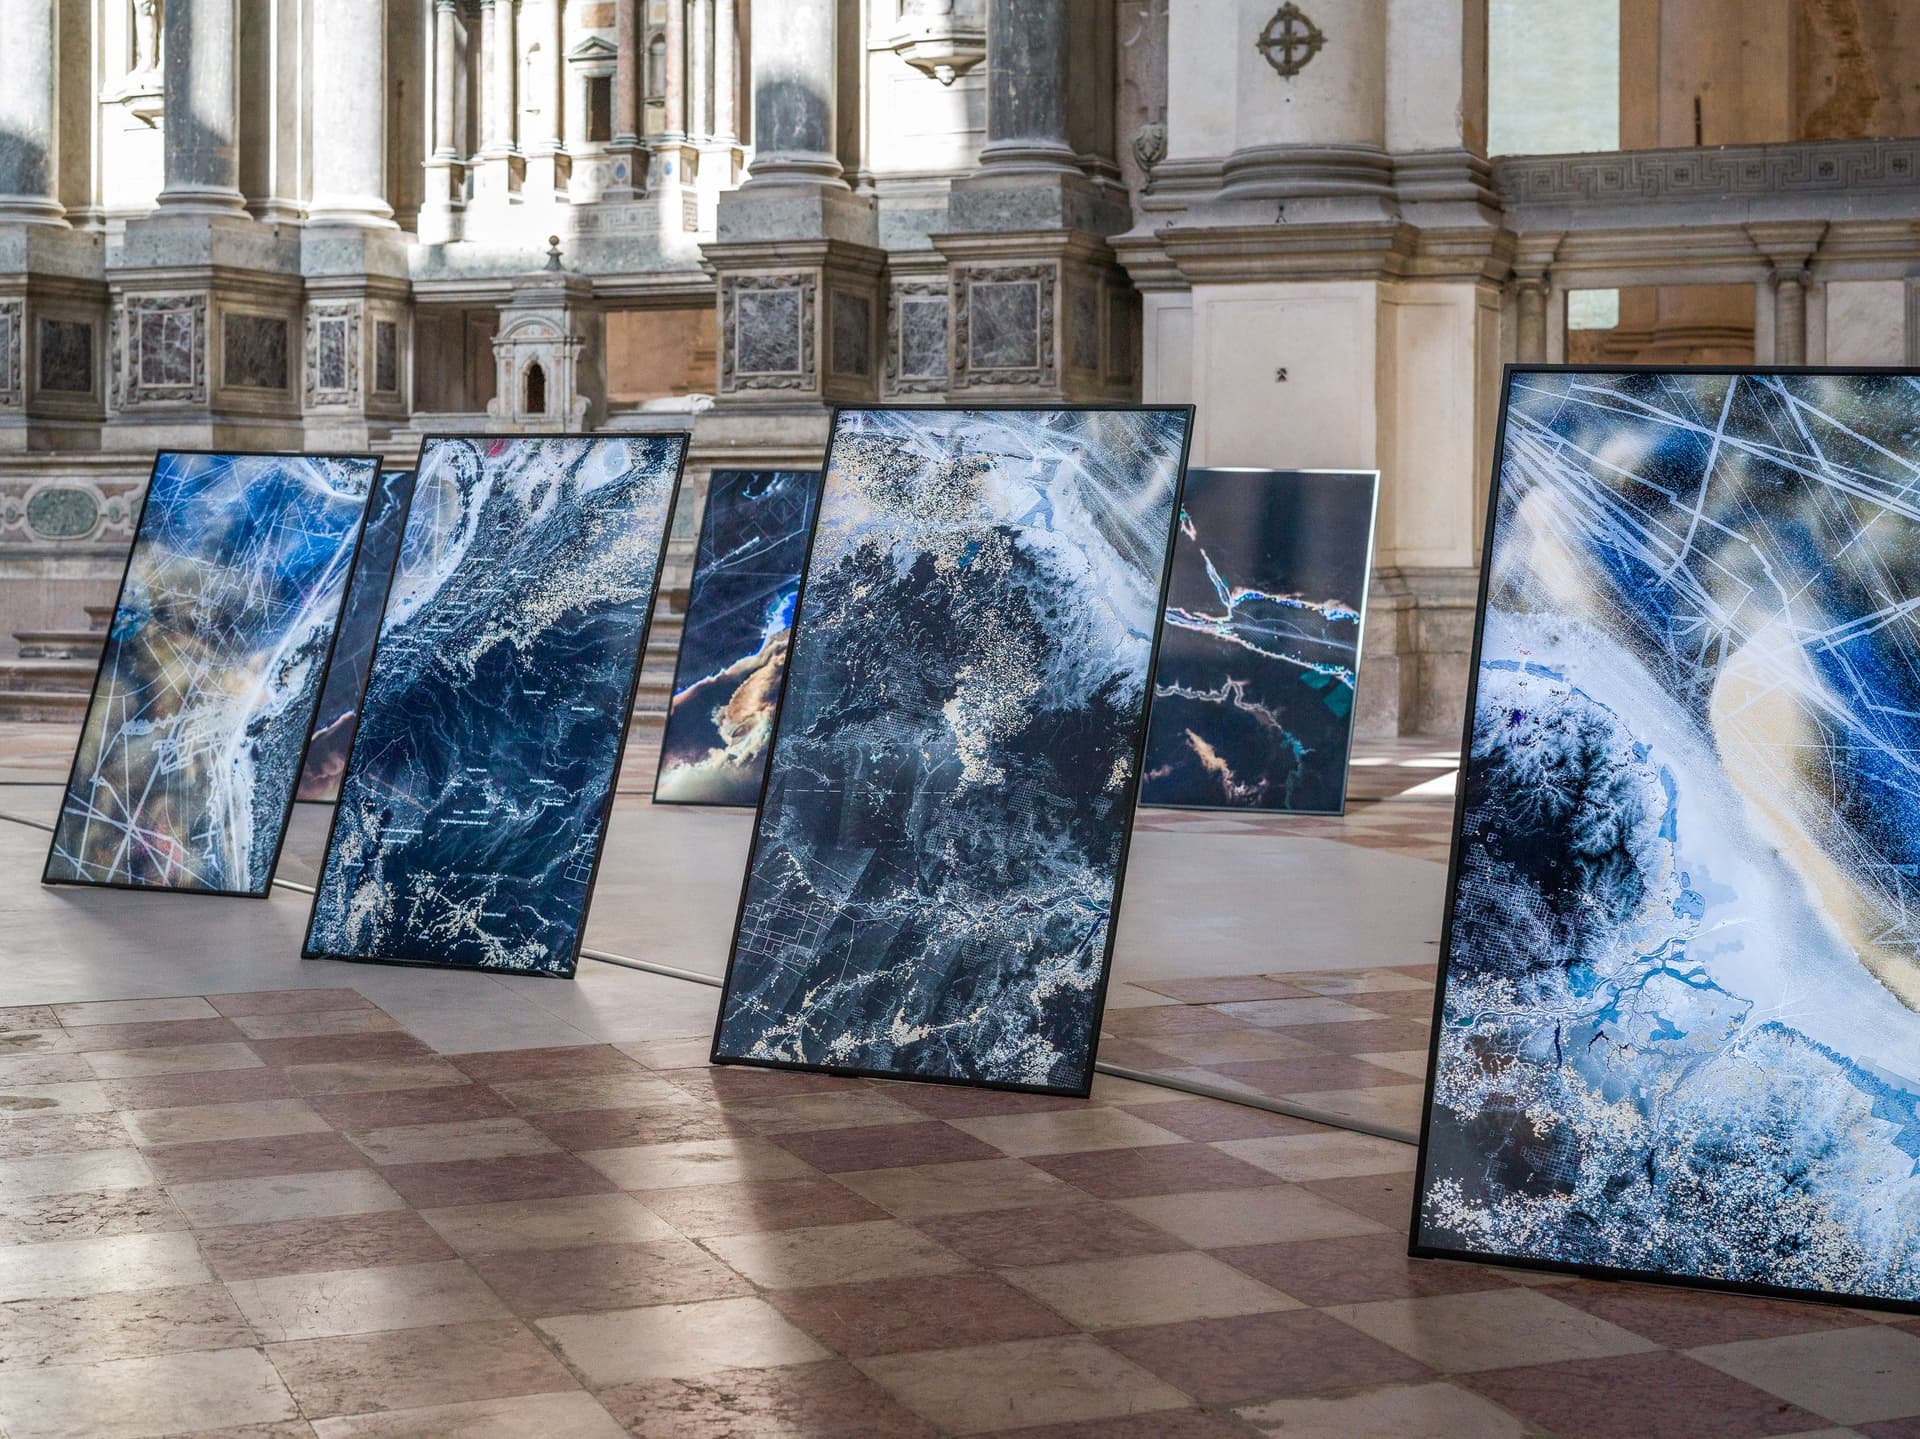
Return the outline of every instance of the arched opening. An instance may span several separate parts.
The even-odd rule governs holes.
[[[525,373],[524,386],[523,413],[531,415],[543,415],[547,413],[547,377],[543,366],[537,360],[529,363]]]
[[[645,75],[645,98],[648,103],[664,104],[666,92],[666,75],[667,45],[664,33],[656,31],[648,42]]]

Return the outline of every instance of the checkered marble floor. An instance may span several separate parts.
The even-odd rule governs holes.
[[[1299,1105],[1329,1115],[1387,1126],[1411,1134],[1420,1127],[1436,972],[1429,965],[1342,973],[1291,972],[1259,976],[1135,981],[1126,1006],[1107,1009],[1098,1058],[1105,1063]]]
[[[1111,997],[1099,1058],[1112,1064],[1307,1107],[1329,1114],[1416,1133],[1421,1118],[1436,970],[1427,964],[1338,973],[1279,971],[1272,974],[1136,980]],[[1322,839],[1445,864],[1449,854],[1459,749],[1429,738],[1365,742],[1357,748],[1346,815],[1317,817],[1142,809],[1135,827],[1156,832],[1206,832]]]
[[[1156,1087],[1101,1080],[1090,1102],[705,1066],[703,1040],[438,1055],[351,988],[97,1002],[0,1010],[0,1427],[7,1436],[614,1436],[660,1439],[924,1439],[938,1435],[1019,1434],[1029,1439],[1223,1439],[1254,1436],[1920,1434],[1920,1319],[1405,1259],[1410,1149]],[[1415,993],[1393,985],[1350,993],[1223,998],[1221,1004],[1325,1006]],[[1378,1052],[1397,1053],[1403,1015],[1300,1020],[1303,1042],[1330,1024],[1383,1025]]]

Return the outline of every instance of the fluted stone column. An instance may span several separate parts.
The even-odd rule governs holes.
[[[835,150],[837,132],[836,85],[835,0],[783,0],[763,14],[756,10],[752,58],[755,157],[746,188],[776,184],[847,188]]]
[[[58,62],[56,0],[0,0],[0,222],[64,223],[64,211],[57,197],[57,132],[55,126]]]
[[[312,28],[313,113],[324,123],[324,133],[313,146],[313,195],[308,214],[308,223],[394,228],[393,211],[386,199],[386,0],[330,0],[324,20]]]
[[[164,11],[163,187],[157,200],[162,208],[183,212],[244,213],[244,201],[238,186],[237,0],[166,0]]]
[[[981,151],[981,170],[1079,172],[1074,152],[1069,142],[1067,101],[1069,48],[1068,0],[989,0],[987,31],[987,140]]]
[[[450,161],[457,158],[456,96],[459,59],[457,26],[461,24],[458,0],[435,0],[435,91],[433,155],[436,160]]]

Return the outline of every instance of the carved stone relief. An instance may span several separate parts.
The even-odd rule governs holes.
[[[309,405],[344,405],[358,401],[360,391],[361,309],[355,302],[316,303],[308,307],[305,337],[305,395]]]

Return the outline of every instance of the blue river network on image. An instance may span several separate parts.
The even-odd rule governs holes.
[[[1120,863],[1135,796],[1150,669],[1188,417],[1186,410],[840,411],[793,645],[794,650],[714,1049],[720,1057],[1079,1091],[1089,1083]]]
[[[311,954],[556,974],[573,973],[684,445],[684,436],[432,441],[426,449],[324,860],[306,947]]]
[[[381,616],[383,602],[395,563],[415,477],[412,470],[382,470],[369,503],[363,534],[338,623],[338,632],[298,790],[301,800],[328,801],[335,799],[355,725],[355,718]]]
[[[1433,1248],[1865,1297],[1920,1301],[1920,696],[1920,386],[1886,375],[1556,374],[1512,375],[1474,713],[1418,1238]]]
[[[810,523],[820,483],[819,471],[714,470],[695,559],[654,800],[753,807],[758,801],[769,739],[784,680],[789,639]]]
[[[157,458],[45,870],[45,879],[259,895],[266,892],[296,784],[377,463],[376,459],[161,453]]]
[[[1370,473],[1196,469],[1187,474],[1155,684],[1141,804],[1337,814],[1344,806],[1370,553],[1376,476]]]

